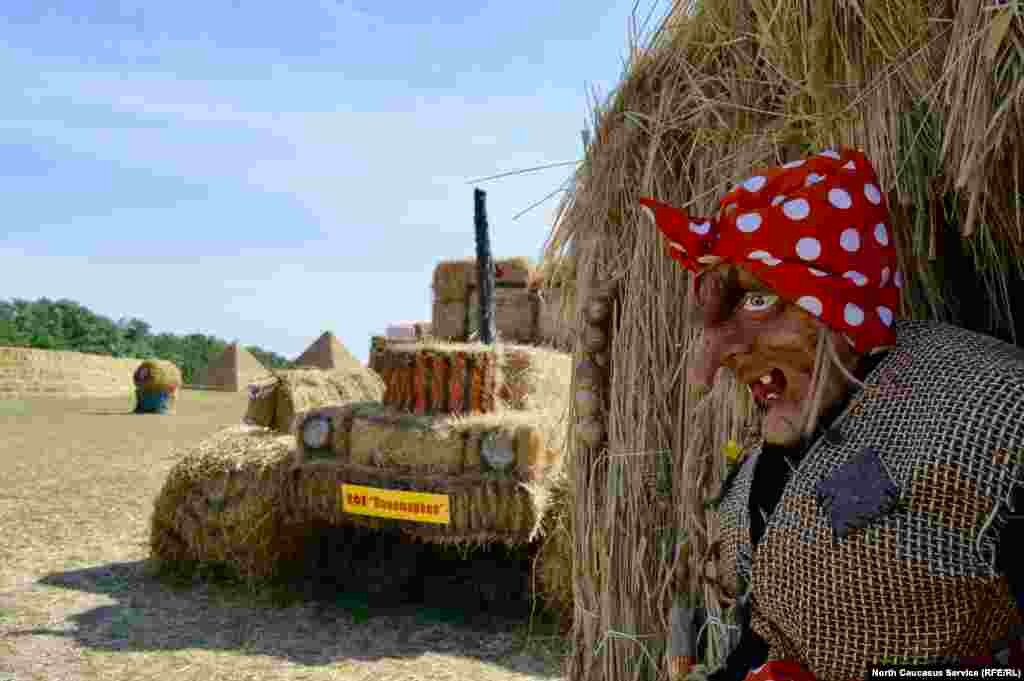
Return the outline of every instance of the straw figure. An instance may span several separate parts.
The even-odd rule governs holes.
[[[174,413],[179,392],[182,385],[182,374],[176,365],[169,361],[153,359],[142,362],[134,372],[133,378],[136,394],[135,414],[167,414]]]
[[[943,322],[1020,345],[1024,332],[1024,205],[1020,202],[1024,162],[1024,22],[1018,2],[796,2],[792,0],[703,0],[676,3],[662,22],[638,22],[622,81],[594,111],[582,158],[555,221],[544,259],[571,254],[576,268],[573,320],[576,330],[574,392],[587,383],[587,398],[574,403],[567,459],[571,483],[575,618],[567,676],[574,681],[678,678],[692,656],[712,670],[722,664],[743,628],[741,599],[726,587],[732,572],[726,538],[737,535],[724,502],[715,507],[734,454],[739,472],[725,491],[739,484],[763,429],[753,393],[729,370],[720,371],[706,395],[684,379],[705,341],[690,271],[666,256],[667,242],[640,208],[645,196],[697,216],[719,216],[719,201],[761,169],[805,160],[825,150],[860,149],[874,168],[890,219],[885,223],[903,285],[892,311],[898,346],[915,321]],[[791,597],[790,622],[772,640],[814,628],[802,618],[827,607],[849,614],[845,621],[892,623],[880,614],[905,599],[877,606],[838,587],[821,603],[801,600],[829,576],[824,563],[806,565],[790,555],[790,581],[808,591],[782,586],[765,598]],[[987,483],[957,487],[952,496],[979,514],[963,525],[939,505],[929,522],[945,530],[952,556],[973,541],[988,560],[1002,511],[989,524],[979,497],[995,500],[1007,473],[994,449]],[[918,494],[975,473],[915,460],[894,468],[887,457],[906,452],[881,448],[880,459],[912,509]],[[1000,616],[979,615],[970,573],[949,559],[942,572],[919,560],[896,574],[950,574],[944,585],[964,584],[965,594],[945,597],[950,619],[966,632]],[[827,632],[843,646],[819,646],[793,635],[801,663],[825,679],[819,651],[836,650],[835,665],[863,634],[857,626],[836,624]],[[971,342],[952,365],[951,377],[970,359],[985,363],[1009,349],[950,332]],[[925,422],[938,436],[953,416],[958,388],[936,400]],[[832,543],[829,515],[822,511],[815,530],[802,526],[781,533],[788,539]],[[907,636],[905,649],[937,642],[936,632],[923,629]],[[963,459],[972,461],[984,439],[965,435]],[[880,525],[871,524],[837,543],[867,534],[885,546]],[[813,478],[812,451],[789,488]],[[817,507],[817,490],[804,490],[802,519]],[[764,561],[773,549],[771,529],[755,555]],[[607,323],[595,328],[588,317],[593,300]],[[876,245],[873,226],[858,236],[865,249]],[[783,500],[770,522],[794,517]],[[836,273],[853,290],[861,279],[843,270]],[[846,303],[831,311],[821,310],[843,324]],[[773,260],[795,257],[761,247]],[[941,654],[963,654],[956,641]],[[700,643],[673,634],[686,628]],[[863,677],[860,665],[843,679]],[[1007,424],[1003,438],[1020,433]]]
[[[693,285],[705,341],[689,370],[688,384],[709,389],[722,367],[747,388],[761,412],[761,435],[740,457],[742,461],[723,486],[719,506],[723,588],[743,604],[741,640],[712,679],[866,679],[870,667],[891,659],[907,663],[987,663],[1024,620],[1024,567],[1013,552],[1024,539],[1024,521],[1011,514],[1024,482],[1024,352],[1011,345],[943,323],[901,321],[897,307],[904,282],[890,230],[891,217],[873,167],[862,152],[839,148],[779,166],[758,169],[723,197],[717,216],[701,217],[650,199],[640,199],[667,240],[671,257],[695,274]],[[1024,665],[1018,643],[1009,654]]]

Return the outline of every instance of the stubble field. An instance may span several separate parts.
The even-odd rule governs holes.
[[[386,610],[274,590],[255,592],[217,580],[178,585],[157,577],[147,559],[151,505],[174,461],[174,451],[239,421],[246,408],[244,395],[185,390],[175,416],[132,415],[132,398],[112,400],[0,400],[0,681],[122,679],[231,680],[254,679],[374,681],[466,679],[519,681],[560,678],[561,641],[553,632],[539,629],[527,620],[489,619],[483,622],[408,604]]]

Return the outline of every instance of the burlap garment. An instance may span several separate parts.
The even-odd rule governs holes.
[[[772,646],[771,659],[797,659],[821,681],[845,681],[866,676],[868,666],[885,662],[942,663],[961,657],[987,654],[1020,620],[1006,580],[995,568],[996,540],[1009,512],[1010,493],[1024,478],[1024,353],[1008,344],[947,325],[922,322],[897,322],[897,344],[832,426],[842,436],[815,441],[790,479],[756,549],[751,548],[748,498],[761,447],[750,452],[719,504],[725,586],[735,593],[749,583],[753,598],[752,627]],[[819,506],[815,487],[869,447],[879,452],[886,471],[901,491],[901,505],[840,540],[835,537],[829,516]]]

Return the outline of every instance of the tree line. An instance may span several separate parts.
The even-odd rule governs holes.
[[[0,301],[0,346],[9,346],[71,351],[118,357],[171,360],[181,369],[185,384],[195,383],[203,370],[224,351],[229,343],[216,337],[199,334],[180,335],[166,333],[152,334],[150,324],[136,318],[121,318],[116,322],[68,299],[53,301],[46,297],[35,301],[17,299]],[[245,347],[268,368],[289,368],[292,363],[284,357],[256,346]]]

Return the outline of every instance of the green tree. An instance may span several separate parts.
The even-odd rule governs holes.
[[[121,357],[156,358],[173,362],[181,369],[186,383],[194,383],[212,360],[220,356],[227,346],[227,342],[216,337],[195,333],[180,335],[168,333],[153,334],[150,324],[137,318],[121,318],[116,322],[68,299],[53,301],[46,297],[35,301],[16,299],[8,301],[0,300],[0,345],[33,347],[43,349],[66,350]],[[286,368],[292,365],[284,357],[255,346],[248,346],[249,350],[268,367]]]

